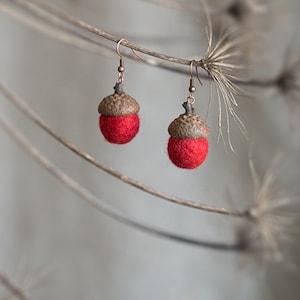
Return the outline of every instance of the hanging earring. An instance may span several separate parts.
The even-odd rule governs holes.
[[[120,63],[118,69],[119,74],[118,79],[114,87],[115,93],[106,97],[101,101],[98,107],[99,117],[99,127],[104,137],[108,142],[116,144],[124,144],[129,142],[135,137],[139,130],[140,120],[138,114],[140,108],[138,102],[123,91],[124,70],[125,71],[123,58],[120,52],[119,47],[122,42],[128,42],[125,38],[118,41],[116,48],[116,51],[120,58]]]
[[[187,169],[192,169],[196,168],[203,163],[207,156],[208,152],[208,141],[206,138],[209,134],[210,130],[206,123],[198,115],[194,113],[194,109],[193,105],[195,101],[193,94],[196,90],[193,77],[193,65],[194,61],[192,61],[190,65],[190,76],[191,74],[189,90],[190,93],[186,101],[182,105],[186,112],[182,114],[169,125],[168,130],[170,136],[167,147],[169,158],[177,167]]]

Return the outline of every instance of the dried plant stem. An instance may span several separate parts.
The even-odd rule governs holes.
[[[164,238],[192,245],[218,250],[241,251],[244,249],[244,244],[238,242],[230,244],[226,243],[217,243],[195,239],[184,236],[171,233],[152,226],[147,225],[128,216],[99,199],[71,178],[50,162],[38,149],[34,147],[28,139],[15,128],[7,118],[0,114],[0,124],[20,146],[34,158],[38,162],[60,181],[98,211],[124,224],[150,234]],[[4,282],[8,286],[17,294],[21,296],[20,299],[28,300],[28,298],[24,297],[22,293],[7,281],[5,277],[0,277],[0,281]]]
[[[0,280],[1,284],[7,288],[12,294],[14,296],[21,300],[31,300],[31,298],[25,294],[25,292],[20,288],[15,285],[2,273],[0,273]]]
[[[0,6],[0,10],[2,5],[15,5],[20,8],[34,16],[38,20],[29,22],[15,14],[12,16],[37,30],[42,31],[54,38],[72,45],[79,48],[95,53],[103,52],[103,49],[113,51],[115,51],[114,47],[110,47],[104,44],[98,37],[100,37],[117,43],[121,38],[101,30],[54,7],[39,0],[3,0]],[[150,56],[150,58],[144,57],[143,63],[178,73],[189,75],[189,70],[185,67],[179,65],[190,65],[192,60],[188,59],[180,58],[156,52],[152,50],[141,47],[128,42],[122,42],[123,46]],[[236,84],[260,87],[276,86],[277,82],[273,79],[269,80],[257,80],[253,79],[249,80],[231,79]],[[44,30],[35,24],[40,24],[45,21],[57,27],[55,31],[61,33],[57,36],[53,34],[54,29],[50,30],[48,25],[48,30]],[[122,53],[122,55],[131,59],[141,61],[132,52]],[[194,60],[194,66],[203,68],[203,65],[201,60]],[[201,76],[201,79],[212,79],[205,71]],[[12,15],[10,10],[4,10],[4,12]],[[88,44],[83,47],[82,43]],[[69,38],[73,35],[73,39]]]
[[[95,27],[64,12],[39,0],[10,0],[10,2],[13,2],[38,15],[41,9],[68,23],[73,25],[79,28],[106,39],[114,42],[118,43],[121,38],[113,35]],[[179,58],[159,53],[124,41],[120,44],[123,46],[142,53],[156,58],[175,63],[180,64],[186,65],[190,65],[191,61],[192,60]],[[195,62],[195,66],[197,65]]]
[[[250,217],[250,210],[230,210],[225,208],[221,208],[210,206],[196,202],[186,200],[173,196],[163,193],[145,185],[109,167],[98,161],[87,153],[79,149],[74,145],[62,137],[58,134],[52,129],[26,104],[24,100],[9,89],[2,83],[0,81],[0,92],[21,111],[26,115],[40,127],[62,144],[72,151],[76,154],[83,158],[93,165],[111,175],[117,178],[125,183],[137,188],[147,193],[168,201],[181,205],[209,212],[233,216],[238,217]]]
[[[47,20],[50,20],[47,23],[39,18],[33,18],[31,14],[24,13],[24,9],[22,10],[17,9],[13,6],[4,1],[3,3],[0,3],[0,11],[4,12],[7,15],[29,27],[49,37],[64,43],[89,52],[104,56],[110,54],[114,51],[101,41],[92,41],[84,36],[84,34],[80,34],[77,32],[73,31],[69,28],[65,28],[61,26],[57,23],[57,20],[52,17],[47,15]],[[53,26],[51,23],[55,24],[57,26]]]
[[[73,25],[67,24],[63,19],[59,19],[48,12],[39,9],[33,8],[27,3],[17,3],[14,1],[4,1],[5,2],[0,3],[0,10],[6,14],[27,26],[28,26],[56,40],[83,50],[100,55],[107,55],[115,53],[115,48],[109,46],[104,43],[102,39],[99,39],[99,35],[91,35],[87,32],[79,29]],[[186,69],[179,65],[171,65],[161,57],[161,61],[159,61],[150,57],[143,57],[143,63],[163,69],[182,74],[189,74]],[[133,60],[140,60],[133,52],[127,52],[123,51],[122,55]],[[14,8],[11,4],[15,4],[15,6],[22,8],[21,12]],[[201,78],[209,79],[206,73],[201,74]],[[33,14],[36,18],[31,18]]]

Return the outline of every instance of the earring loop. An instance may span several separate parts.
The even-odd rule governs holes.
[[[123,59],[123,57],[120,52],[120,46],[122,42],[128,43],[128,40],[124,38],[120,39],[117,43],[116,47],[116,51],[119,56],[122,61]],[[139,59],[143,61],[146,60],[139,54],[138,54],[136,50],[132,49],[131,50],[135,56]]]
[[[128,40],[124,38],[120,39],[117,43],[116,47],[116,51],[120,58],[120,63],[118,68],[119,74],[118,79],[119,77],[118,82],[121,83],[122,83],[124,79],[124,70],[125,72],[124,63],[123,57],[120,52],[120,45],[123,41],[124,42],[128,43]]]
[[[123,38],[119,40],[116,45],[116,51],[120,58],[120,64],[118,68],[119,73],[119,77],[118,82],[121,83],[123,82],[124,78],[124,70],[125,72],[124,64],[124,60],[122,55],[120,51],[120,46],[122,42],[128,43],[128,40],[124,38]],[[143,61],[144,61],[144,58],[136,52],[137,51],[131,48],[132,53],[139,59]]]
[[[189,90],[190,94],[189,97],[192,98],[193,98],[192,94],[196,91],[196,89],[194,85],[193,69],[193,65],[195,61],[196,60],[192,60],[190,64],[190,81]]]
[[[190,74],[192,80],[193,78],[193,66],[195,62],[195,60],[192,60],[190,63]]]
[[[201,80],[200,75],[197,64],[195,67],[196,71],[197,78],[201,86],[203,85]]]
[[[120,58],[121,59],[123,59],[123,57],[120,52],[120,44],[123,42],[128,43],[128,40],[124,38],[120,39],[117,43],[116,47],[116,51]]]

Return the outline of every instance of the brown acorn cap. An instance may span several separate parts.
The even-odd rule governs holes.
[[[173,137],[178,138],[189,138],[193,139],[204,138],[208,136],[210,132],[210,130],[206,123],[197,115],[193,113],[193,109],[190,104],[186,104],[186,101],[183,105],[187,111],[183,114],[182,114],[170,123],[168,130],[169,134]],[[189,105],[190,107],[188,108],[184,105]]]
[[[140,109],[139,105],[136,100],[127,94],[123,92],[122,85],[121,83],[117,83],[115,87],[114,86],[115,92],[115,93],[104,98],[100,103],[98,107],[98,111],[101,115],[112,116],[125,116],[138,113]]]

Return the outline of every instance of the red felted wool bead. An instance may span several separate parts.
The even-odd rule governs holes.
[[[136,114],[125,116],[111,116],[99,115],[99,126],[102,133],[106,140],[111,143],[118,144],[124,144],[130,141],[134,138],[137,133],[139,129],[139,116]]]
[[[177,167],[187,169],[192,169],[196,168],[202,164],[206,158],[208,153],[208,140],[205,138],[194,139],[186,138],[180,138],[170,137],[168,143],[168,154],[170,159]]]
[[[179,168],[190,169],[196,168],[202,164],[206,158],[208,153],[208,141],[206,138],[209,134],[209,129],[205,121],[195,114],[194,114],[192,105],[187,101],[183,105],[186,110],[186,112],[177,118],[169,125],[168,130],[170,136],[167,149],[170,160]]]
[[[139,104],[130,96],[123,91],[121,83],[117,83],[115,87],[115,93],[104,98],[100,103],[98,107],[98,112],[100,113],[99,120],[99,127],[104,137],[108,142],[116,144],[124,144],[129,142],[135,137],[139,130],[140,120],[138,115],[139,109]]]

